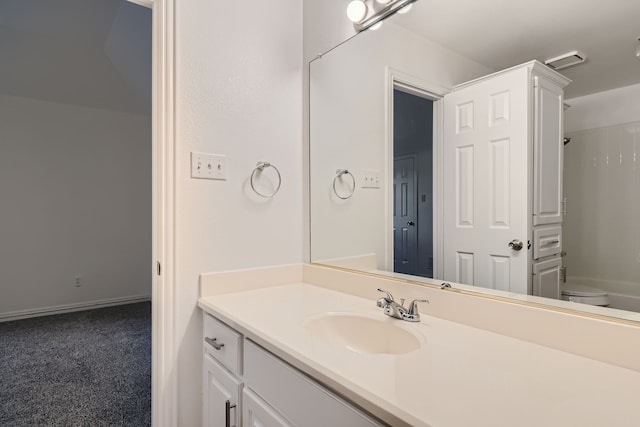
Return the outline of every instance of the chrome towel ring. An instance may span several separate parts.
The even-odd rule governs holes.
[[[263,161],[257,163],[256,167],[252,172],[250,179],[250,184],[253,191],[258,195],[264,198],[270,198],[274,196],[279,190],[281,186],[282,180],[281,175],[278,169],[272,164],[268,162],[261,162]],[[269,167],[273,168],[277,175],[278,181],[277,185],[275,189],[272,193],[268,194],[264,194],[257,190],[254,181],[257,175],[262,172],[265,168],[269,168]]]
[[[346,169],[339,169],[336,171],[336,175],[333,180],[333,190],[337,197],[343,200],[349,199],[354,194],[356,186],[356,181],[354,176]],[[343,175],[349,175],[353,182],[353,186],[348,194],[344,196],[340,194],[336,188],[336,183],[338,179],[342,180]]]

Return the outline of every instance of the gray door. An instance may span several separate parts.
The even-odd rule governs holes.
[[[394,221],[393,225],[394,243],[394,272],[409,274],[417,274],[418,247],[417,240],[417,215],[415,157],[406,157],[394,159],[394,179],[393,183],[394,205],[393,215]]]

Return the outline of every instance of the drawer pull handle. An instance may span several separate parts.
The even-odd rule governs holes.
[[[554,240],[548,241],[544,243],[544,246],[556,244],[560,243],[559,242],[559,240],[555,239],[557,240]]]
[[[231,404],[230,400],[226,400],[225,405],[225,427],[232,427],[231,425],[230,416],[230,412],[232,408],[236,408],[236,404]]]
[[[224,345],[223,343],[218,343],[216,338],[211,338],[205,337],[205,341],[212,346],[217,350],[221,350]]]

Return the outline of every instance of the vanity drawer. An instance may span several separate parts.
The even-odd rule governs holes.
[[[285,362],[260,347],[251,341],[245,339],[244,356],[244,374],[245,386],[251,389],[291,423],[297,427],[381,427],[382,425],[328,390]]]
[[[546,227],[534,228],[533,233],[534,242],[533,249],[533,259],[538,259],[549,256],[560,254],[562,250],[562,226],[552,226],[550,227]]]
[[[238,375],[242,374],[242,335],[223,323],[208,314],[204,314],[204,340],[203,345],[204,351],[212,357],[220,362],[232,372]]]

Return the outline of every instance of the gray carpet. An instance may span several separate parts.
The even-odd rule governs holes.
[[[73,313],[0,323],[0,426],[14,427],[31,426],[151,426],[151,305],[147,302]]]

